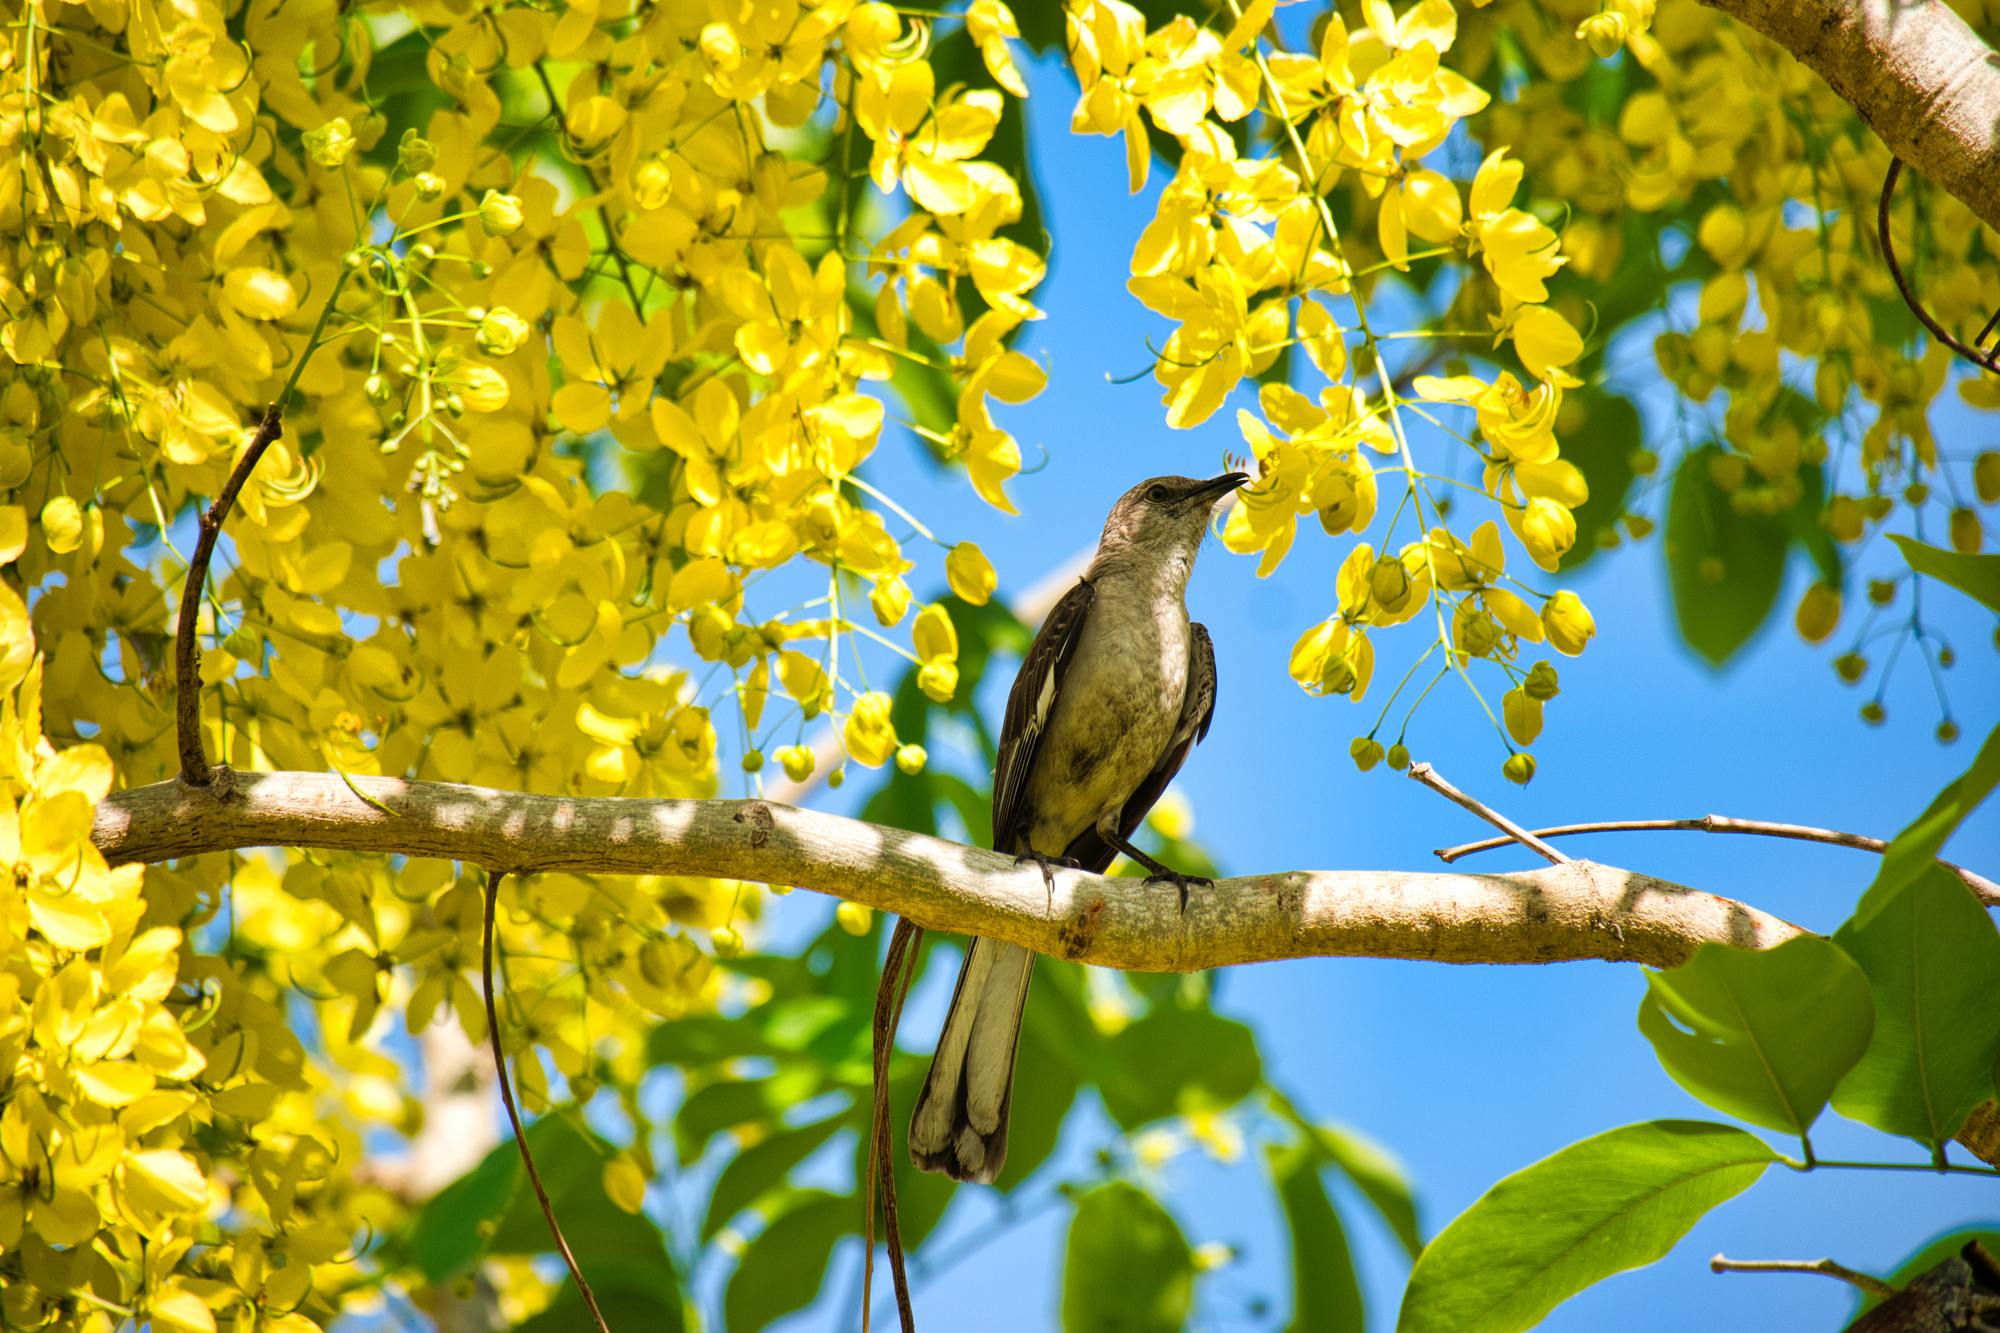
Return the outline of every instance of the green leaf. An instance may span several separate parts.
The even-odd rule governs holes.
[[[1356,1129],[1334,1123],[1308,1120],[1286,1094],[1268,1086],[1266,1092],[1278,1113],[1311,1139],[1332,1164],[1341,1170],[1371,1204],[1412,1259],[1423,1248],[1413,1185],[1404,1166],[1388,1148]]]
[[[1759,1125],[1806,1135],[1837,1085],[1866,1049],[1874,1019],[1867,977],[1836,945],[1817,936],[1801,936],[1769,950],[1741,950],[1714,943],[1703,944],[1686,964],[1669,972],[1647,972],[1648,990],[1639,1010],[1639,1025],[1669,1074],[1687,1091],[1716,1109]]]
[[[517,1146],[509,1140],[490,1150],[480,1163],[431,1197],[417,1214],[410,1228],[409,1257],[426,1279],[434,1284],[464,1271],[484,1253],[490,1224],[507,1206],[524,1177]],[[541,1122],[529,1128],[531,1147],[537,1142],[535,1130]]]
[[[1310,1138],[1285,1147],[1266,1146],[1266,1161],[1292,1237],[1293,1307],[1287,1330],[1339,1330],[1364,1328],[1365,1311],[1345,1231],[1324,1187],[1321,1172],[1327,1161]]]
[[[861,1208],[853,1197],[812,1190],[799,1192],[756,1238],[749,1242],[726,1288],[724,1298],[725,1327],[733,1333],[750,1333],[809,1303],[817,1292],[837,1240],[859,1228]]]
[[[674,1121],[674,1134],[681,1161],[685,1164],[698,1157],[714,1134],[745,1124],[776,1123],[790,1107],[802,1103],[823,1090],[824,1071],[812,1063],[803,1061],[786,1066],[773,1076],[739,1081],[725,1080],[700,1087],[686,1097]]]
[[[2000,554],[1966,554],[1930,546],[1904,536],[1891,534],[1890,540],[1895,543],[1912,569],[1919,574],[1935,578],[1965,593],[1996,613],[2000,613]]]
[[[1107,1110],[1123,1129],[1130,1129],[1168,1115],[1225,1109],[1252,1092],[1261,1078],[1261,1062],[1253,1033],[1244,1024],[1219,1016],[1208,1009],[1161,1005],[1108,1040],[1105,1062],[1095,1071]]]
[[[711,1192],[709,1206],[701,1232],[704,1243],[741,1211],[753,1205],[782,1184],[789,1172],[830,1139],[848,1118],[843,1114],[797,1128],[781,1131],[740,1151],[723,1170]]]
[[[1575,543],[1562,560],[1564,570],[1573,570],[1600,552],[1600,535],[1610,530],[1625,510],[1634,479],[1633,456],[1643,445],[1639,413],[1629,400],[1594,387],[1573,392],[1572,398],[1584,411],[1579,425],[1565,437],[1563,457],[1583,471],[1588,485],[1588,498],[1574,512],[1577,529]],[[1604,64],[1594,62],[1593,70]]]
[[[1768,619],[1781,591],[1790,536],[1782,517],[1737,513],[1730,494],[1720,489],[1711,474],[1711,463],[1725,456],[1721,448],[1712,445],[1687,453],[1675,473],[1668,508],[1665,543],[1673,603],[1681,635],[1710,665],[1720,665],[1734,655]]]
[[[1875,880],[1857,908],[1855,924],[1866,924],[1892,894],[1932,865],[1952,833],[2000,784],[2000,726],[1995,726],[1969,768],[1940,792],[1923,814],[1896,837],[1884,854]]]
[[[1112,1182],[1090,1190],[1079,1198],[1066,1241],[1061,1309],[1063,1329],[1081,1333],[1152,1333],[1182,1329],[1188,1319],[1193,1299],[1194,1262],[1192,1252],[1177,1222],[1158,1202],[1129,1182]]]
[[[1958,1132],[1970,1110],[1993,1092],[1993,1066],[2000,1035],[2000,933],[1961,879],[1933,864],[1888,897],[1867,921],[1851,920],[1833,938],[1867,974],[1876,1010],[1875,1032],[1865,1054],[1836,1090],[1832,1104],[1843,1114],[1886,1132],[1916,1139],[1937,1151]]]
[[[657,1275],[644,1265],[586,1265],[586,1275],[603,1316],[613,1330],[646,1330],[650,1333],[679,1333],[687,1327],[686,1311],[679,1296],[661,1290]],[[549,1306],[532,1318],[514,1327],[514,1333],[570,1333],[594,1327],[588,1309],[574,1284],[565,1275],[563,1288]]]
[[[1498,1182],[1429,1244],[1414,1265],[1398,1322],[1399,1333],[1512,1333],[1532,1327],[1563,1301],[1605,1277],[1661,1259],[1706,1212],[1749,1187],[1778,1156],[1756,1136],[1731,1126],[1689,1121],[1653,1121],[1622,1127],[1582,1141]]]

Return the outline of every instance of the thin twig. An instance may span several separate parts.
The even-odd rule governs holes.
[[[1506,832],[1509,841],[1519,842],[1554,864],[1567,864],[1571,859],[1516,823],[1453,786],[1439,775],[1429,763],[1421,762],[1411,766],[1408,776]]]
[[[1710,1260],[1711,1271],[1719,1274],[1731,1272],[1788,1272],[1824,1275],[1846,1282],[1873,1296],[1884,1297],[1897,1295],[1897,1288],[1873,1276],[1850,1269],[1828,1258],[1813,1260],[1732,1260],[1719,1253]]]
[[[212,778],[201,734],[200,705],[201,683],[197,630],[202,594],[213,550],[225,520],[244,484],[269,446],[283,435],[280,401],[273,401],[266,409],[258,430],[211,505],[200,517],[198,536],[186,574],[180,603],[176,643],[176,713],[182,781],[195,786],[207,786]]]
[[[871,1325],[875,1226],[878,1183],[886,1243],[891,1266],[900,1324],[904,1333],[914,1333],[915,1325],[898,1217],[889,1118],[888,1068],[900,1017],[915,971],[924,929],[899,916],[887,950],[873,1019],[873,1100],[865,1195],[862,1330],[868,1333]]]
[[[1945,330],[1928,311],[1914,292],[1895,255],[1890,232],[1890,206],[1894,188],[1903,167],[1902,161],[1892,155],[1885,177],[1878,206],[1878,235],[1884,259],[1905,303],[1937,341],[1984,370],[2000,373],[2000,347],[1991,354],[1982,353],[1975,347],[1967,345]]]
[[[496,1006],[493,973],[495,923],[498,893],[505,872],[489,872],[484,908],[481,968],[483,998],[488,1025],[488,1035],[501,1097],[527,1174],[552,1237],[600,1333],[610,1333],[609,1327],[564,1235],[538,1171],[514,1097],[502,1043]]]
[[[1890,844],[1882,839],[1848,832],[1768,821],[1747,820],[1710,814],[1698,818],[1600,821],[1569,824],[1533,830],[1534,837],[1547,838],[1606,832],[1685,831],[1766,836],[1831,845],[1882,854]],[[1953,862],[1938,858],[1937,864],[1959,876],[1987,906],[2000,906],[2000,884]],[[1448,864],[1464,856],[1509,845],[1513,838],[1491,838],[1436,850],[1434,854]]]

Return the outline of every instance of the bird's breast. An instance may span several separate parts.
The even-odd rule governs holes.
[[[1031,844],[1056,855],[1108,810],[1117,809],[1157,765],[1172,737],[1186,689],[1190,635],[1185,610],[1177,598],[1164,607],[1157,600],[1118,597],[1102,593],[1070,662],[1027,784]]]

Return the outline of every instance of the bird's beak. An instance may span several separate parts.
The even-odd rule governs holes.
[[[1210,504],[1252,480],[1246,472],[1229,472],[1208,481],[1198,493],[1202,499]]]

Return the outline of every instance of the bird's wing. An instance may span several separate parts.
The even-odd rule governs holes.
[[[1206,736],[1214,713],[1217,675],[1211,636],[1202,624],[1191,622],[1189,670],[1181,714],[1172,738],[1155,767],[1134,790],[1121,809],[1120,836],[1128,839],[1182,767],[1190,750]],[[1101,872],[1115,859],[1116,852],[1105,845],[1094,830],[1087,829],[1067,848],[1067,855],[1089,869]]]
[[[998,745],[992,795],[993,846],[1002,851],[1012,851],[1024,817],[1023,799],[1043,731],[1056,703],[1063,679],[1095,597],[1094,584],[1082,578],[1051,609],[1026,654],[1010,692]]]

